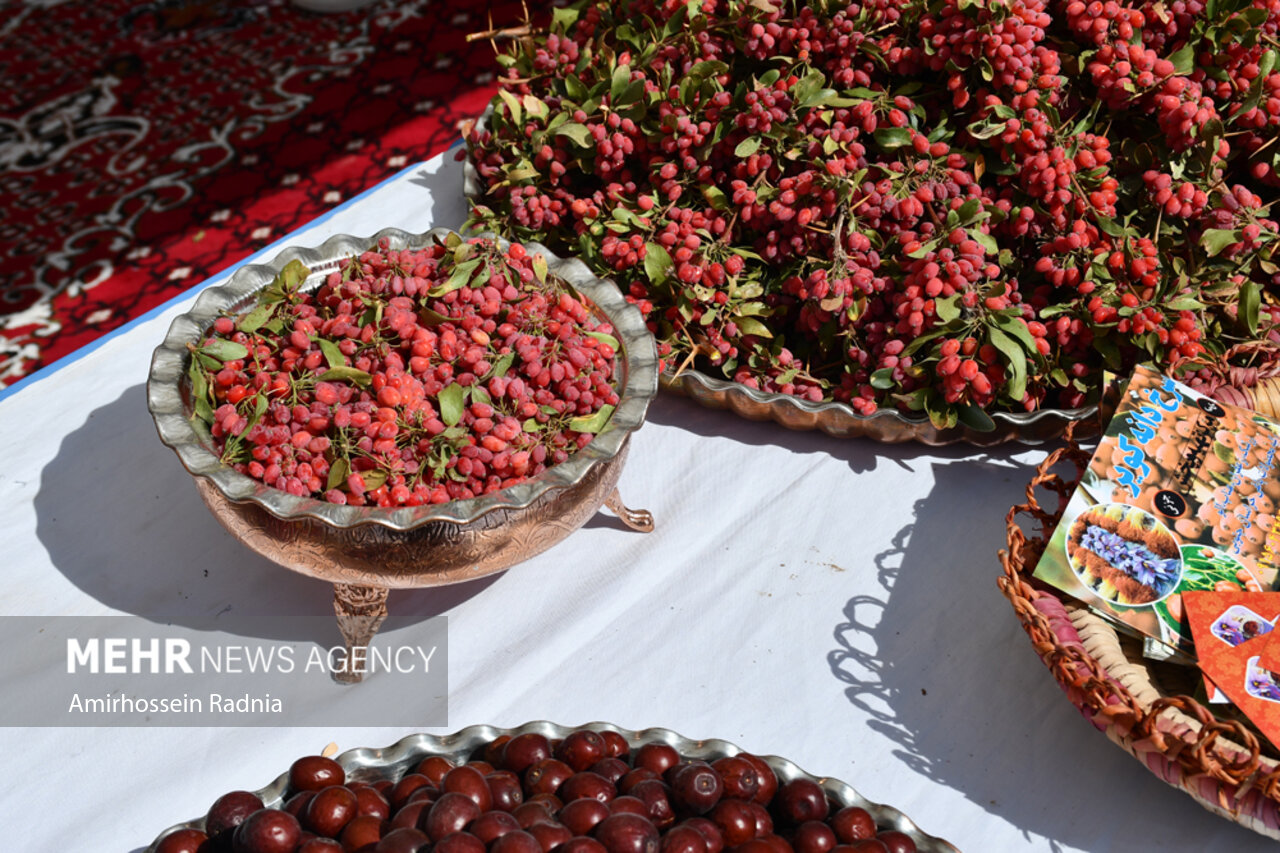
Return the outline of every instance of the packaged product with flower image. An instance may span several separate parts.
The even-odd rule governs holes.
[[[1206,692],[1215,702],[1233,704],[1274,744],[1280,744],[1280,675],[1275,664],[1268,662],[1268,653],[1275,641],[1275,627],[1280,621],[1280,593],[1235,591],[1188,591],[1183,598],[1194,639],[1198,665],[1205,677]]]
[[[1280,587],[1280,530],[1276,524],[1276,506],[1280,499],[1280,425],[1248,410],[1222,404],[1154,370],[1140,366],[1130,380],[1114,416],[1037,567],[1035,576],[1088,604],[1116,622],[1191,656],[1194,648],[1181,596],[1191,590],[1272,590]]]

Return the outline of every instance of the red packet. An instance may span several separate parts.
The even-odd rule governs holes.
[[[1276,671],[1280,671],[1280,644],[1277,643],[1274,636],[1268,636],[1267,640],[1261,654],[1261,663],[1265,668]]]
[[[1267,642],[1267,638],[1259,637],[1236,647],[1215,646],[1209,655],[1200,658],[1199,664],[1202,669],[1273,744],[1280,744],[1280,674],[1263,667],[1260,661],[1260,653]]]
[[[1280,622],[1280,592],[1206,591],[1183,592],[1183,603],[1194,641],[1197,656],[1202,662],[1212,651],[1234,648],[1252,640],[1266,636],[1266,643],[1272,642],[1271,634]]]
[[[1195,642],[1199,665],[1208,683],[1220,689],[1273,743],[1280,744],[1280,674],[1263,665],[1261,655],[1266,646],[1273,641],[1274,628],[1280,620],[1280,593],[1220,592],[1200,591],[1184,594],[1184,602]]]

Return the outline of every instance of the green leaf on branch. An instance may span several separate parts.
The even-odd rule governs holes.
[[[934,303],[935,308],[935,312],[939,320],[945,323],[950,323],[960,317],[961,313],[959,305],[959,294],[953,294],[952,296],[936,299]]]
[[[439,297],[465,286],[470,282],[475,271],[481,263],[482,258],[474,258],[457,264],[449,277],[444,284],[438,286],[429,291],[429,297]]]
[[[522,126],[522,121],[523,111],[520,102],[515,96],[505,89],[499,89],[499,96],[507,106],[512,124],[518,127]]]
[[[437,398],[439,403],[442,422],[447,426],[453,426],[459,423],[463,414],[465,390],[462,385],[455,382],[440,391]]]
[[[1105,366],[1112,371],[1118,371],[1121,367],[1121,357],[1119,348],[1115,341],[1109,336],[1095,336],[1093,343],[1094,348],[1103,358]]]
[[[201,352],[205,355],[224,363],[228,361],[243,359],[247,357],[249,352],[245,346],[232,341],[220,339],[215,340],[201,348]]]
[[[774,333],[762,322],[751,317],[744,317],[740,316],[734,318],[733,322],[737,325],[740,333],[750,335],[766,338],[772,338]]]
[[[1195,42],[1189,42],[1180,49],[1167,57],[1174,67],[1174,73],[1178,75],[1186,75],[1191,73],[1194,68],[1195,50]]]
[[[1228,246],[1241,240],[1239,231],[1228,229],[1206,229],[1201,238],[1201,244],[1206,250],[1209,257],[1213,257],[1221,253]]]
[[[551,27],[553,31],[560,33],[567,33],[570,28],[575,24],[579,17],[580,13],[579,9],[571,7],[565,8],[557,8],[553,10]]]
[[[1095,218],[1101,230],[1106,234],[1113,237],[1121,238],[1125,236],[1125,230],[1112,219],[1097,213]]]
[[[344,485],[350,472],[350,464],[347,458],[339,456],[331,464],[326,484],[326,490],[331,490]]]
[[[924,257],[934,250],[939,244],[939,239],[934,239],[924,243],[917,249],[911,252],[906,253],[906,256],[913,259],[919,259]]]
[[[734,156],[741,158],[745,158],[757,152],[761,145],[761,141],[759,137],[749,137],[738,144],[734,150]]]
[[[856,105],[858,102],[854,100],[840,97],[838,91],[828,88],[820,88],[807,95],[796,104],[798,108],[813,108],[821,106],[844,107]]]
[[[214,410],[206,398],[196,398],[193,408],[195,418],[207,427],[211,425],[215,419]]]
[[[318,343],[322,353],[327,363],[330,368],[338,368],[346,365],[345,358],[338,345],[331,340],[324,338],[318,338]]]
[[[969,236],[983,248],[989,255],[997,255],[1000,250],[999,245],[995,239],[988,234],[982,232],[976,228],[972,228],[968,230]]]
[[[194,405],[198,406],[203,401],[208,407],[209,397],[209,388],[208,381],[204,372],[194,360],[189,369],[188,374],[191,385],[191,394]]]
[[[942,401],[940,395],[931,390],[924,398],[924,408],[932,424],[939,429],[949,429],[955,426],[958,420],[958,416],[956,410]]]
[[[1258,79],[1262,79],[1268,77],[1280,61],[1276,49],[1269,49],[1263,54],[1258,63],[1259,67]]]
[[[1028,353],[1038,353],[1036,342],[1025,321],[1021,318],[1009,316],[1004,316],[996,319],[996,324],[1001,330],[1015,338],[1022,343]]]
[[[998,328],[992,327],[988,329],[989,342],[1004,356],[1008,363],[1009,374],[1006,392],[1009,399],[1015,402],[1021,401],[1026,392],[1026,380],[1027,376],[1026,353],[1018,342]]]
[[[870,381],[871,387],[881,390],[887,390],[893,388],[895,384],[893,377],[894,368],[880,368],[871,374]]]
[[[906,356],[914,356],[914,354],[924,348],[926,344],[942,336],[947,333],[947,328],[939,326],[926,333],[917,336],[907,345],[902,354]]]
[[[791,89],[789,94],[798,107],[811,106],[810,102],[823,87],[827,77],[822,71],[814,69],[798,81]]]
[[[528,180],[538,176],[538,170],[531,165],[528,160],[521,160],[512,168],[508,168],[505,172],[505,177],[510,181],[516,182]]]
[[[555,135],[567,137],[576,144],[583,147],[591,147],[592,143],[591,135],[589,130],[585,125],[575,122],[567,122],[559,126]]]
[[[1257,283],[1247,279],[1240,287],[1239,304],[1239,317],[1250,335],[1256,335],[1258,330],[1260,299],[1260,293]]]
[[[310,274],[310,269],[300,261],[295,259],[289,262],[281,271],[276,280],[286,293],[293,293],[299,289]]]
[[[961,407],[957,410],[958,422],[977,432],[992,432],[995,428],[995,422],[983,409],[973,404],[969,404]]]
[[[687,10],[685,6],[680,6],[665,23],[661,36],[661,40],[665,41],[670,38],[683,31],[685,22],[687,15]]]
[[[570,98],[579,104],[584,101],[589,97],[589,91],[585,84],[575,74],[568,74],[565,79],[566,91]]]
[[[595,331],[589,331],[584,333],[589,337],[593,338],[600,342],[609,346],[616,352],[620,349],[620,344],[617,338],[606,333]]]
[[[1238,116],[1251,112],[1259,105],[1268,86],[1268,78],[1277,61],[1277,54],[1273,48],[1265,52],[1258,61],[1259,72],[1251,84],[1247,95],[1236,114]]]
[[[621,65],[614,69],[611,80],[610,89],[610,95],[611,103],[617,103],[631,81],[631,65]]]
[[[515,356],[515,352],[509,352],[502,355],[497,361],[493,363],[489,373],[489,378],[499,377],[504,377],[513,363]]]
[[[698,82],[712,76],[722,74],[728,71],[729,67],[725,62],[718,60],[703,60],[693,65],[686,74],[686,77],[692,78]]]
[[[911,131],[904,127],[890,127],[876,130],[873,135],[875,142],[881,147],[890,150],[909,145],[912,137]]]
[[[673,261],[666,248],[657,243],[649,242],[646,246],[646,253],[644,259],[644,270],[651,283],[658,284],[667,278],[673,266]]]
[[[581,433],[597,434],[601,432],[609,420],[615,410],[614,406],[606,404],[590,416],[582,416],[571,419],[568,424],[568,429]]]
[[[449,318],[444,315],[429,308],[424,307],[419,309],[418,314],[420,322],[424,325],[433,327],[447,322],[451,322]]]
[[[708,186],[703,189],[702,193],[704,198],[714,209],[722,211],[729,211],[731,206],[725,193],[716,187],[712,186]]]
[[[237,327],[240,331],[250,334],[255,332],[270,320],[275,311],[276,303],[264,302],[258,305],[238,322]]]
[[[978,213],[982,211],[982,201],[977,198],[971,198],[963,203],[961,207],[956,211],[960,222],[963,224],[969,223]]]
[[[248,419],[243,435],[247,435],[249,431],[256,425],[267,411],[270,405],[267,394],[265,390],[259,392],[254,399],[254,407]]]
[[[980,121],[970,125],[966,128],[970,136],[976,139],[984,140],[993,137],[1002,133],[1006,130],[1007,122],[1000,122]]]
[[[550,110],[548,106],[545,102],[531,94],[522,95],[521,101],[525,110],[531,117],[544,119],[549,116]]]
[[[372,378],[369,373],[349,366],[333,367],[317,377],[317,381],[337,381],[348,382],[362,387],[370,384]]]

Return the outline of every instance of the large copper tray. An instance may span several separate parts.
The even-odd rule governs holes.
[[[499,736],[537,732],[552,740],[564,737],[577,728],[615,731],[625,737],[633,749],[643,743],[658,741],[672,745],[683,757],[713,761],[718,758],[743,752],[737,745],[718,739],[695,741],[666,729],[656,728],[633,731],[598,722],[575,728],[537,720],[512,729],[476,725],[447,736],[413,734],[383,749],[352,749],[335,757],[351,780],[369,782],[384,779],[398,780],[426,757],[438,754],[456,762],[468,759]],[[960,853],[951,843],[924,833],[912,820],[895,808],[869,801],[844,782],[807,773],[788,760],[774,756],[762,756],[783,783],[801,777],[817,782],[840,807],[858,806],[870,812],[879,825],[893,828],[910,836],[921,853]],[[284,773],[267,786],[255,792],[267,807],[281,807],[288,785],[288,774]],[[204,829],[202,816],[169,828],[159,835],[145,853],[153,853],[165,836],[180,829]]]

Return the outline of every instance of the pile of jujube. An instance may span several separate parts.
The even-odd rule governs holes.
[[[820,786],[805,777],[783,783],[764,760],[746,753],[709,762],[684,758],[670,744],[649,742],[632,751],[624,737],[609,731],[578,730],[559,741],[534,733],[500,737],[477,752],[475,760],[459,765],[437,755],[425,758],[400,779],[350,781],[337,761],[312,755],[293,763],[283,809],[267,809],[256,795],[238,790],[218,798],[206,816],[204,830],[178,830],[163,839],[156,853],[722,853],[912,853],[918,848],[907,834],[877,825],[869,811],[832,802]]]
[[[604,428],[620,398],[613,385],[617,340],[577,294],[549,273],[545,259],[515,243],[505,250],[492,240],[462,240],[455,235],[425,249],[392,249],[388,241],[342,263],[316,291],[300,289],[310,272],[296,261],[287,266],[247,312],[218,319],[199,348],[193,345],[190,379],[195,423],[206,429],[224,462],[242,473],[290,494],[357,506],[410,507],[471,498],[514,486],[565,460]]]
[[[1092,0],[857,0],[824,4],[770,0],[578,0],[500,51],[504,74],[488,125],[470,135],[468,154],[483,187],[473,206],[473,221],[583,257],[599,274],[614,276],[645,315],[671,371],[691,366],[765,391],[845,403],[864,415],[883,407],[928,415],[937,425],[990,425],[986,412],[1071,407],[1097,400],[1105,370],[1127,375],[1136,363],[1153,362],[1208,394],[1231,383],[1233,369],[1280,373],[1280,277],[1280,238],[1275,203],[1280,196],[1280,0]]]

